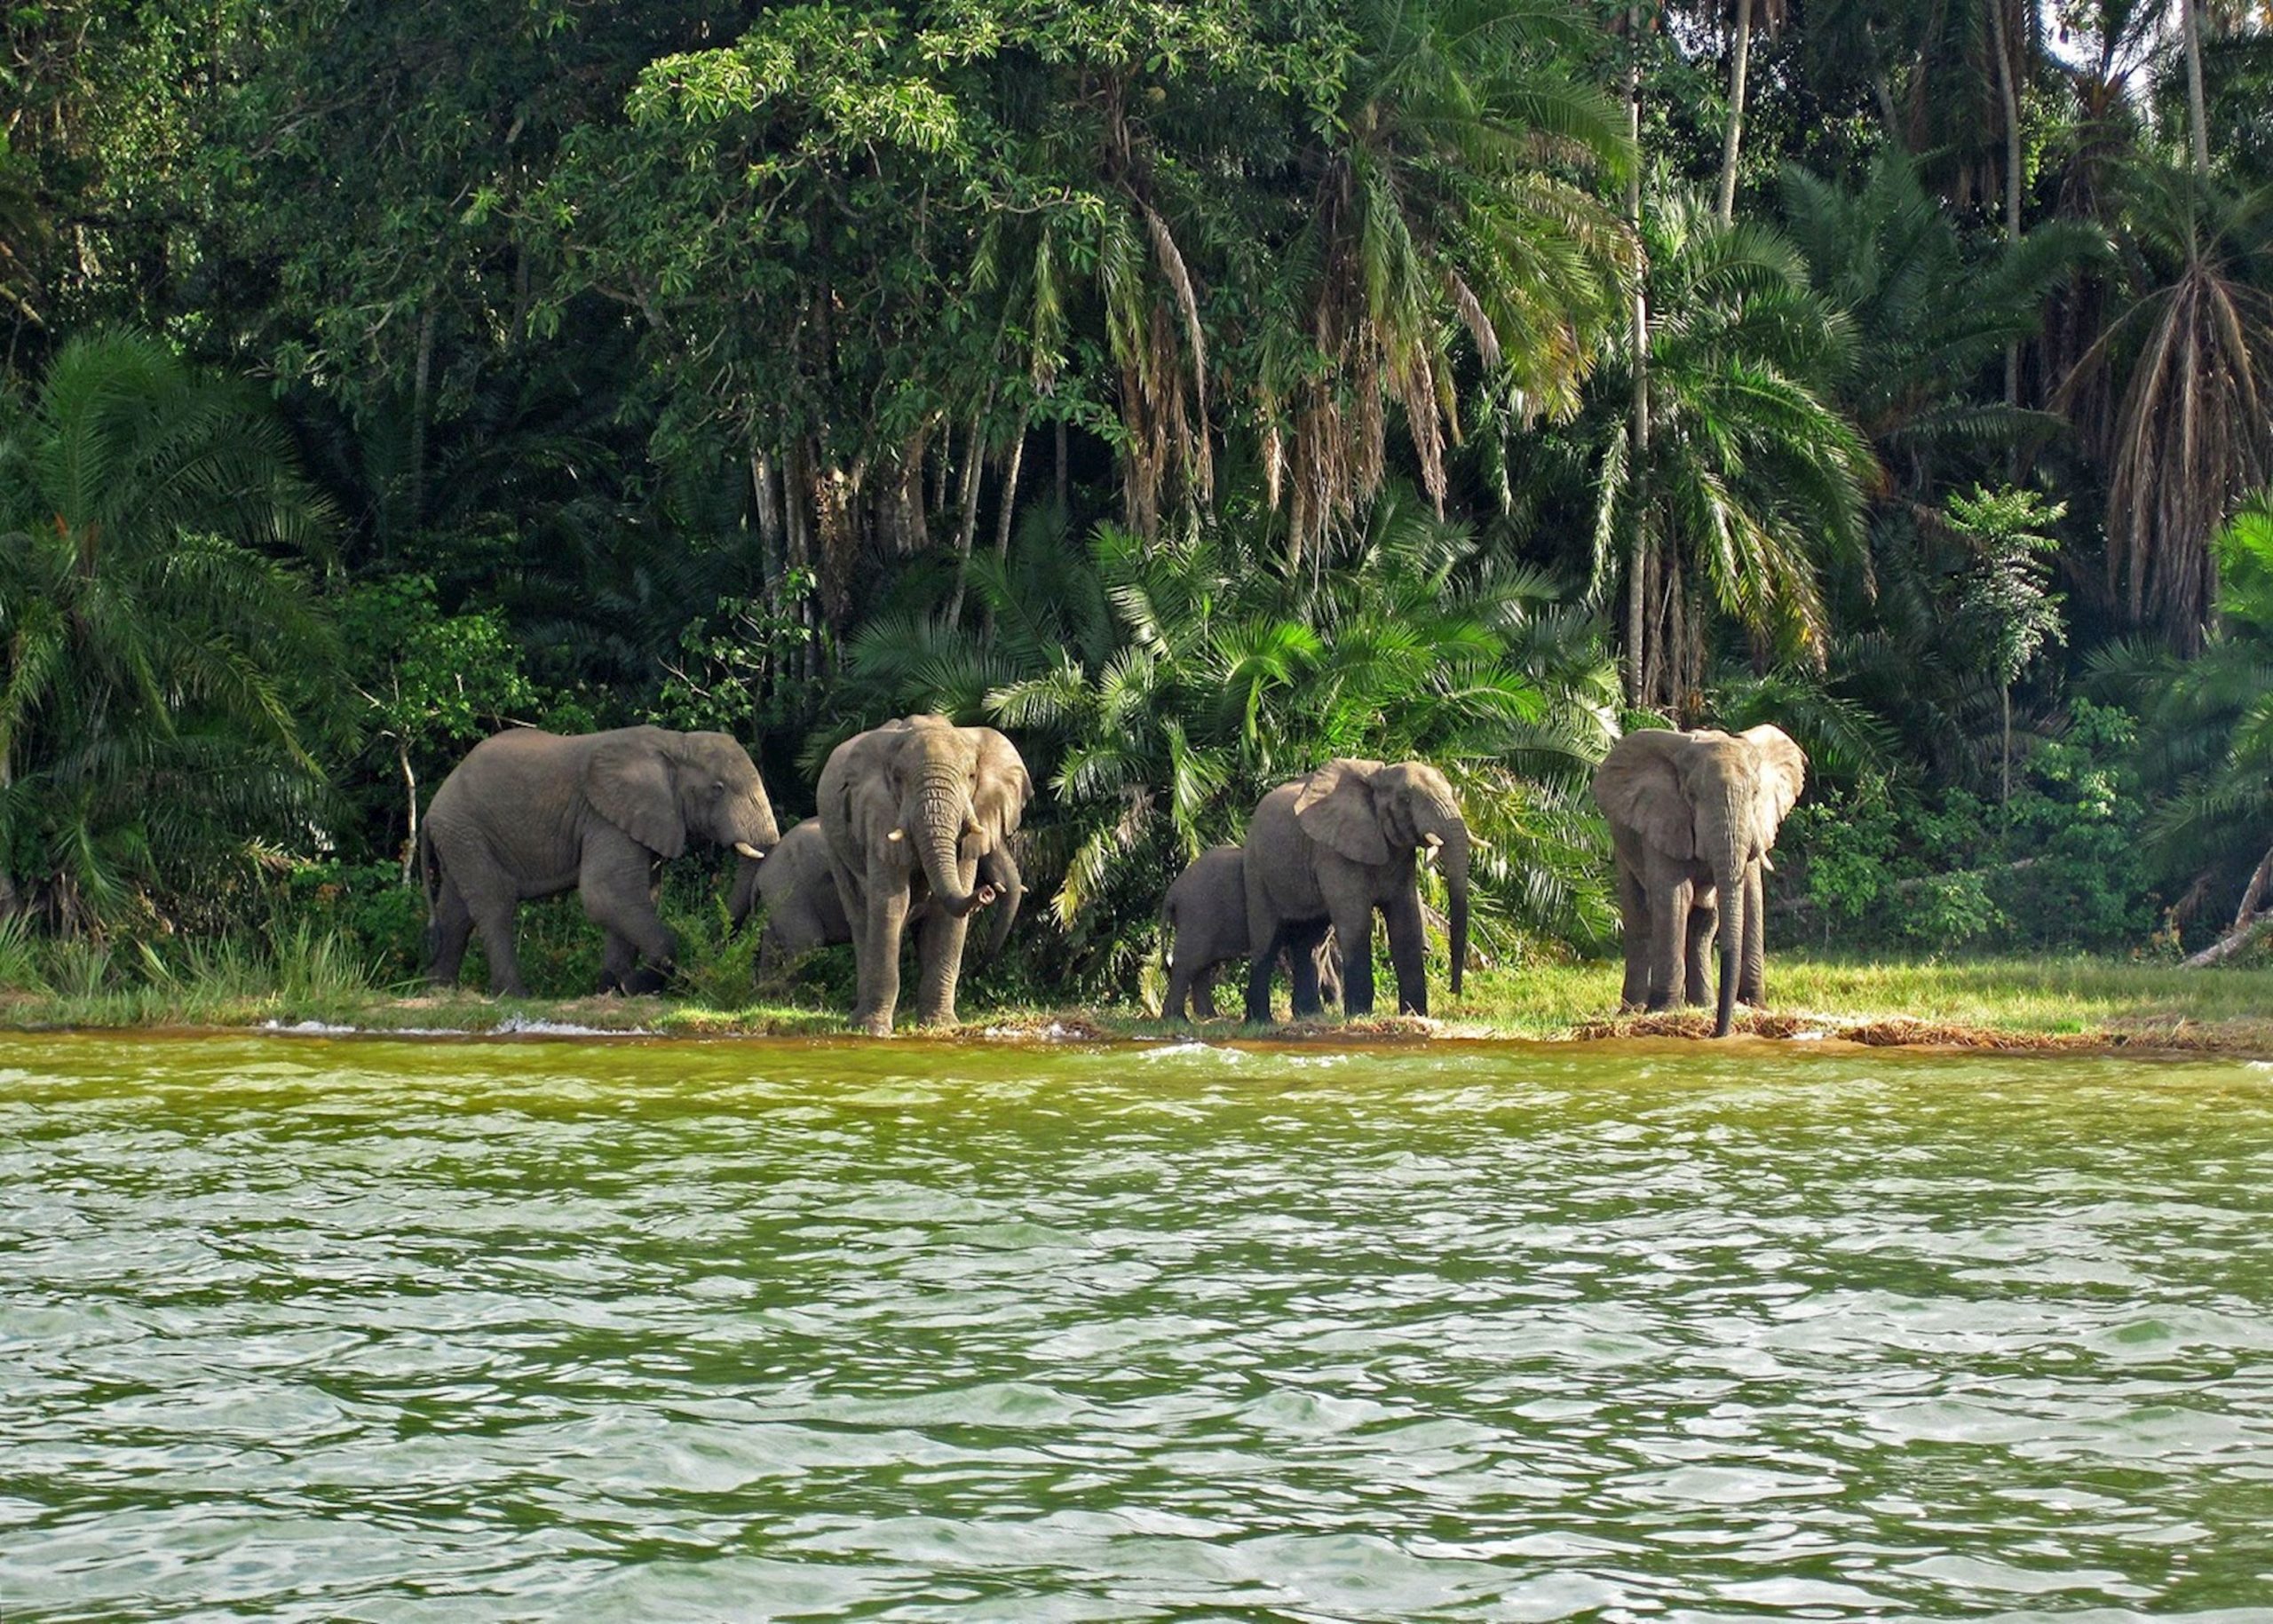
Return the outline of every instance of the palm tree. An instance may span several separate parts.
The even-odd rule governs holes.
[[[1475,408],[1496,426],[1575,411],[1579,387],[1620,312],[1633,243],[1616,215],[1567,174],[1624,175],[1635,161],[1620,110],[1570,71],[1588,37],[1581,14],[1556,0],[1362,0],[1350,18],[1358,45],[1344,95],[1308,162],[1311,181],[1261,356],[1261,456],[1272,506],[1287,504],[1289,558],[1295,562],[1367,510],[1384,477],[1387,416],[1401,408],[1422,489],[1442,512],[1447,447],[1461,439],[1455,336],[1465,334],[1488,383]]]
[[[2093,436],[2110,469],[2106,524],[2108,581],[2133,624],[2153,623],[2183,652],[2198,648],[2217,592],[2216,566],[2208,539],[2243,494],[2273,479],[2273,297],[2260,282],[2273,231],[2273,194],[2236,194],[2174,162],[2149,155],[2125,166],[2117,178],[2129,303],[2084,352],[2055,397],[2055,406],[2071,411],[2103,377],[2120,380],[2112,420]]]
[[[1784,230],[1806,260],[1812,287],[1852,323],[1858,362],[1839,383],[1838,401],[1867,437],[1897,489],[1913,500],[1935,501],[1942,493],[1936,486],[1965,476],[1964,456],[2009,446],[2024,432],[2055,420],[1980,397],[1976,380],[2001,353],[2039,331],[2045,298],[2071,271],[2104,255],[2103,233],[2079,220],[2053,221],[1986,254],[1969,254],[1948,210],[1925,189],[1913,158],[1881,150],[1859,188],[1851,189],[1790,165],[1782,178]]]
[[[31,909],[67,933],[96,929],[155,883],[186,884],[201,864],[305,827],[322,776],[310,753],[304,704],[319,701],[337,650],[291,559],[306,557],[324,536],[325,513],[293,473],[283,433],[248,388],[197,373],[150,337],[108,336],[75,339],[58,353],[35,400],[12,408],[0,443],[0,911]]]
[[[1604,368],[1597,444],[1596,574],[1605,578],[1615,538],[1639,537],[1626,587],[1642,642],[1628,651],[1633,702],[1693,716],[1706,662],[1708,622],[1715,614],[1731,618],[1762,652],[1819,661],[1826,634],[1820,573],[1827,557],[1861,553],[1863,495],[1876,473],[1873,456],[1856,427],[1830,401],[1853,352],[1851,323],[1808,287],[1805,265],[1786,238],[1756,223],[1722,223],[1704,200],[1684,194],[1666,199],[1644,224],[1650,259],[1646,363],[1650,378],[1647,469],[1634,467],[1623,422],[1611,429],[1611,402],[1622,412],[1636,357],[1629,349]]]
[[[2248,874],[2232,924],[2222,939],[2187,962],[2214,964],[2242,950],[2273,921],[2264,910],[2273,877],[2273,493],[2261,493],[2238,511],[2211,544],[2221,569],[2220,617],[2197,657],[2183,657],[2159,640],[2142,638],[2110,645],[2094,655],[2087,667],[2090,684],[2132,707],[2140,717],[2141,773],[2158,798],[2146,827],[2150,850],[2173,877],[2196,875],[2198,887],[2222,875],[2229,883]]]

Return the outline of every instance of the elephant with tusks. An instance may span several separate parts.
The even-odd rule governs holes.
[[[455,984],[471,936],[478,930],[487,956],[493,994],[527,995],[514,943],[514,922],[519,903],[576,890],[588,916],[606,933],[600,991],[645,992],[661,986],[673,966],[676,943],[656,911],[652,875],[657,861],[678,857],[693,836],[759,860],[779,840],[773,812],[756,768],[743,746],[724,733],[681,733],[638,726],[567,737],[534,729],[513,729],[477,744],[438,788],[419,831],[418,854],[427,906],[430,974],[438,985]]]
[[[1593,794],[1611,825],[1626,958],[1622,1003],[1652,1011],[1707,1002],[1706,950],[1718,932],[1720,970],[1715,1036],[1730,1033],[1737,1001],[1758,1009],[1764,1003],[1763,876],[1779,826],[1805,788],[1806,757],[1797,744],[1780,729],[1765,724],[1736,735],[1715,730],[1645,730],[1628,733],[1612,748],[1594,773]]]

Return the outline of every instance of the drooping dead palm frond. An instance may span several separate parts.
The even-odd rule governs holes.
[[[2142,163],[2125,175],[2135,276],[2144,289],[2081,357],[2055,399],[2066,410],[2106,371],[2123,378],[2112,424],[2098,447],[2111,465],[2107,530],[2110,584],[2134,622],[2155,624],[2184,652],[2198,648],[2217,594],[2217,571],[2208,540],[2243,495],[2273,479],[2273,297],[2245,279],[2249,263],[2265,256],[2273,206],[2263,194],[2235,197],[2175,167]]]

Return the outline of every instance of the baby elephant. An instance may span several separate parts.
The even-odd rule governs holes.
[[[825,947],[851,943],[853,935],[830,867],[826,839],[818,819],[808,819],[790,828],[764,861],[742,860],[728,899],[731,925],[738,931],[762,900],[766,911],[757,961],[760,976],[772,976],[808,953]],[[979,880],[1006,896],[1014,895],[1010,871],[990,852],[979,860]],[[986,945],[989,953],[998,953],[1016,917],[1017,904],[999,907]],[[917,921],[928,916],[929,897],[916,908]]]
[[[1232,960],[1246,961],[1250,956],[1242,848],[1226,845],[1211,849],[1194,860],[1169,887],[1160,915],[1162,924],[1174,933],[1168,957],[1170,977],[1163,1014],[1169,1019],[1185,1020],[1187,1001],[1202,1019],[1215,1019],[1214,989],[1221,965]],[[1322,997],[1337,1003],[1341,1001],[1342,952],[1329,929],[1314,947]]]

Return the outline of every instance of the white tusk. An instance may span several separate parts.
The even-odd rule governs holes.
[[[1429,833],[1424,837],[1425,843],[1431,852],[1440,849],[1444,844],[1442,837],[1433,833]]]
[[[744,858],[753,860],[761,860],[765,854],[747,841],[736,841],[733,849]]]
[[[1774,872],[1774,866],[1770,857],[1764,852],[1760,860],[1762,867],[1766,871]]]
[[[888,842],[899,842],[904,839],[904,830],[896,828],[889,832],[885,837]]]

